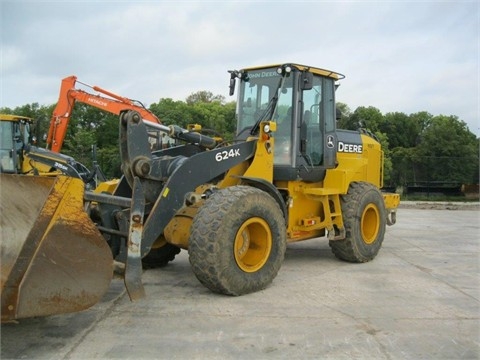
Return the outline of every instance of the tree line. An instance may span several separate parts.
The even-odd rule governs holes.
[[[345,103],[338,103],[337,108],[341,109],[342,117],[338,120],[337,128],[351,130],[366,129],[375,135],[382,145],[385,154],[384,169],[384,186],[392,187],[407,186],[411,184],[432,183],[479,184],[479,139],[468,128],[465,122],[453,115],[433,115],[425,111],[409,114],[395,112],[383,114],[380,110],[374,107],[358,107],[352,112]],[[88,167],[92,165],[92,144],[96,147],[97,162],[108,177],[112,178],[121,176],[118,137],[118,117],[82,103],[77,103],[72,114],[62,153],[71,156]],[[186,128],[188,124],[200,124],[205,129],[209,129],[229,140],[234,137],[236,124],[235,117],[236,102],[226,102],[224,96],[214,95],[208,91],[199,91],[188,96],[185,101],[163,98],[149,106],[149,110],[161,119],[162,123],[166,125],[174,124]],[[41,107],[37,102],[13,108],[0,108],[1,113],[13,114],[31,117],[37,120],[36,132],[37,138],[37,146],[45,147],[44,136],[47,132],[55,104]]]

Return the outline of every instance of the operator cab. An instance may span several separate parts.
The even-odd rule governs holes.
[[[277,130],[273,135],[275,140],[274,149],[274,180],[301,180],[314,182],[323,180],[327,169],[335,167],[337,144],[336,134],[335,81],[345,77],[331,71],[294,64],[286,64],[275,66],[245,69],[240,71],[231,71],[230,94],[233,94],[236,78],[240,79],[237,107],[237,139],[244,140],[257,134],[260,121],[277,121]]]
[[[20,173],[22,169],[22,163],[23,149],[25,145],[29,145],[32,140],[31,135],[31,119],[26,117],[14,115],[2,115],[0,117],[0,172],[11,173]]]

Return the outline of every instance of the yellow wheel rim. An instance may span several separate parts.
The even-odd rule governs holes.
[[[370,245],[370,244],[374,243],[377,237],[379,230],[380,225],[379,210],[375,204],[369,204],[364,210],[362,215],[361,222],[361,226],[362,238],[365,243]]]
[[[262,268],[267,261],[272,248],[272,236],[270,228],[264,219],[257,217],[253,217],[244,222],[237,232],[234,243],[234,254],[236,263],[243,271],[251,273],[257,271]]]

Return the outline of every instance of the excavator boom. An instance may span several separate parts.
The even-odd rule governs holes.
[[[54,152],[60,152],[66,135],[69,123],[75,103],[78,101],[111,113],[117,115],[126,110],[134,110],[140,113],[142,118],[153,123],[161,124],[161,121],[141,103],[121,96],[97,86],[91,86],[76,80],[77,76],[70,76],[63,79],[61,83],[59,98],[57,105],[53,112],[47,139],[47,149],[51,149]],[[91,88],[95,91],[103,95],[89,93],[76,87],[77,82]]]

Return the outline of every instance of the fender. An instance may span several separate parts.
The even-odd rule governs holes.
[[[266,192],[273,197],[280,207],[284,216],[286,224],[288,224],[288,214],[286,206],[282,196],[276,187],[271,183],[263,179],[259,178],[248,177],[242,176],[238,176],[242,181],[251,186],[259,189]]]

